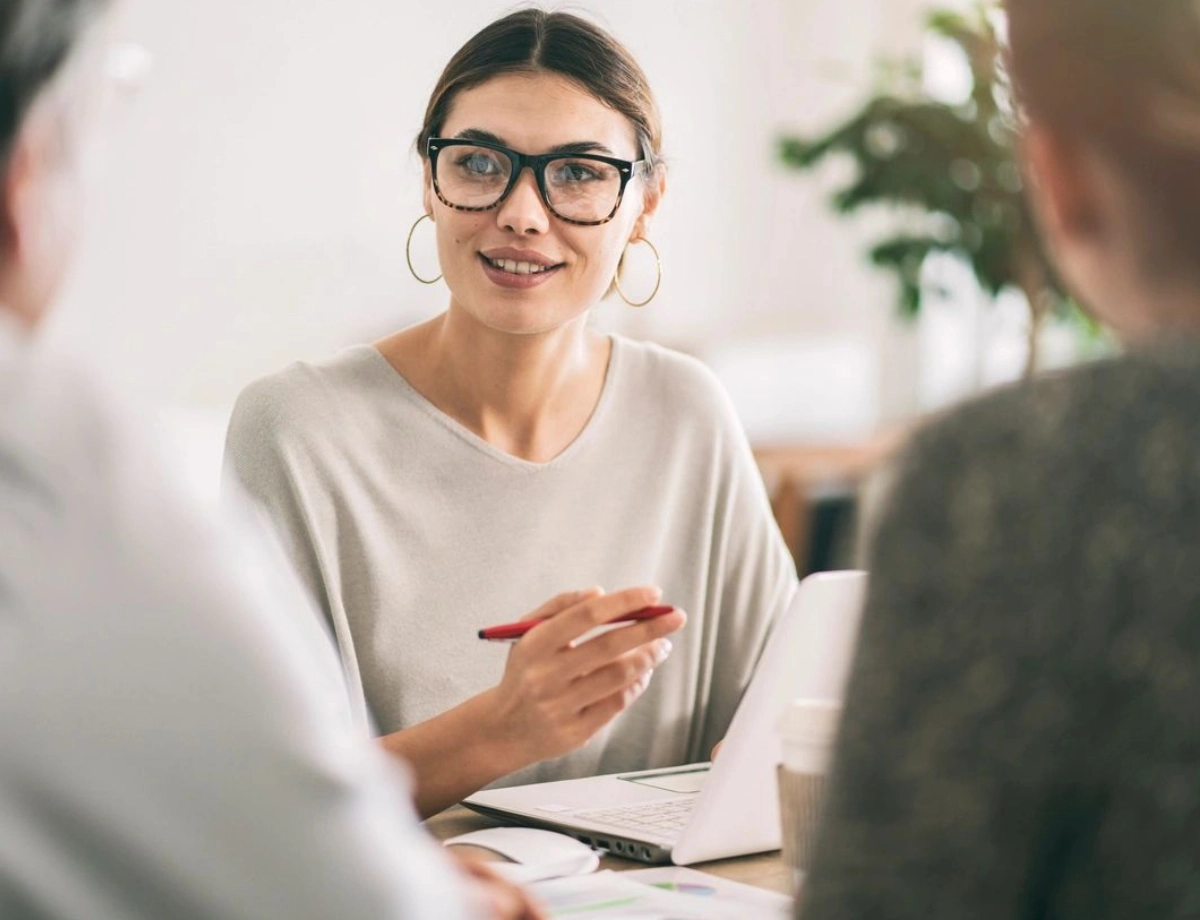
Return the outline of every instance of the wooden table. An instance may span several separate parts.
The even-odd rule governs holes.
[[[776,852],[729,859],[699,864],[691,867],[727,879],[786,894],[791,894],[788,870],[781,864],[780,853]],[[473,812],[462,806],[455,806],[426,821],[426,827],[436,839],[443,840],[478,829],[498,826],[498,822]],[[646,868],[646,864],[607,855],[601,859],[601,868],[618,871]],[[490,851],[478,850],[481,855],[495,856]]]

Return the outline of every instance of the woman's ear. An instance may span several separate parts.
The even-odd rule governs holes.
[[[1099,225],[1100,195],[1094,163],[1087,150],[1077,141],[1031,123],[1027,128],[1022,144],[1027,180],[1033,205],[1049,237],[1056,241],[1069,241],[1092,234]]]
[[[3,192],[0,210],[0,297],[6,306],[36,322],[51,305],[74,250],[83,177],[78,172],[73,150],[69,150],[62,112],[44,108],[31,114],[14,140],[2,175]]]
[[[666,172],[660,167],[651,175],[646,177],[644,186],[642,211],[635,222],[630,238],[632,240],[644,239],[647,235],[651,219],[656,212],[666,191]]]
[[[28,207],[29,189],[33,182],[34,164],[28,144],[23,141],[23,137],[18,136],[9,155],[3,178],[3,199],[0,203],[0,231],[9,256],[18,261],[23,258],[26,245],[26,214]]]

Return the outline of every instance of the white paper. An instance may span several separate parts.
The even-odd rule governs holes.
[[[529,888],[554,920],[674,920],[746,920],[755,915],[747,914],[745,906],[661,889],[625,878],[626,873],[603,871],[591,875],[566,878],[536,883]]]
[[[685,867],[668,866],[622,872],[622,877],[644,884],[663,887],[693,897],[706,898],[723,906],[737,907],[741,912],[741,917],[768,920],[789,920],[793,915],[794,902],[792,898],[780,893],[759,888]]]

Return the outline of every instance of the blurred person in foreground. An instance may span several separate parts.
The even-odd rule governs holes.
[[[459,871],[420,831],[395,763],[350,727],[349,700],[332,646],[314,610],[307,625],[295,616],[307,599],[279,561],[243,535],[207,519],[165,477],[151,438],[140,435],[126,413],[68,362],[55,362],[30,341],[68,265],[103,58],[102,0],[0,0],[0,615],[0,918],[22,918],[374,918],[537,917],[523,895],[479,867]]]
[[[1194,0],[1008,0],[1012,71],[1027,121],[1023,144],[1033,198],[1060,271],[1079,299],[1123,337],[1127,355],[987,396],[928,427],[913,443],[873,545],[871,589],[823,827],[801,907],[805,920],[832,918],[1171,918],[1200,916],[1200,566],[1200,5]]]

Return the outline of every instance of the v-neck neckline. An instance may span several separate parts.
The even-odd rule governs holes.
[[[387,359],[374,345],[366,344],[354,347],[370,352],[369,360],[383,372],[426,414],[474,449],[503,464],[533,472],[550,469],[568,462],[572,456],[581,450],[591,438],[593,430],[599,426],[612,400],[620,370],[622,345],[618,336],[610,335],[610,354],[599,398],[584,426],[572,441],[554,457],[544,462],[535,462],[507,453],[489,442],[439,408],[415,388]]]

